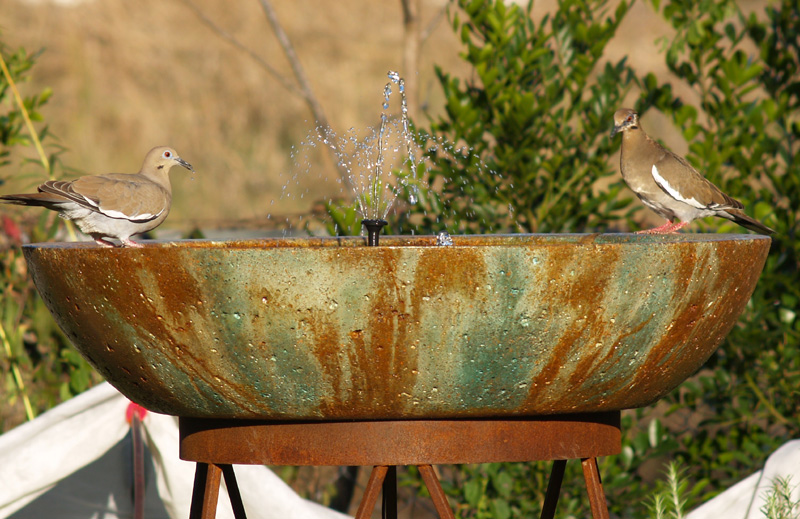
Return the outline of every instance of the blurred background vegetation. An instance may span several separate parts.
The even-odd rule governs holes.
[[[265,17],[264,2],[240,2],[234,10],[212,1],[35,3],[2,0],[2,52],[44,146],[46,161],[37,154],[7,79],[0,81],[0,172],[3,193],[30,187],[49,176],[137,169],[144,152],[155,144],[171,144],[198,169],[195,181],[174,177],[176,208],[164,228],[178,230],[281,226],[315,213],[314,226],[343,220],[351,199],[326,155],[315,156],[308,171],[293,165],[293,151],[308,135],[321,114],[336,131],[377,125],[386,70],[400,70],[407,79],[414,127],[430,139],[446,139],[471,149],[469,156],[430,150],[419,203],[399,202],[388,220],[394,232],[580,232],[630,230],[660,222],[636,203],[618,178],[618,141],[609,139],[613,112],[622,105],[639,109],[645,129],[680,154],[777,232],[764,273],[740,323],[704,368],[658,405],[625,413],[623,454],[601,460],[601,471],[613,516],[649,517],[647,504],[668,461],[680,461],[687,469],[682,487],[688,508],[706,500],[756,470],[776,447],[800,433],[800,339],[797,226],[800,215],[800,47],[800,14],[794,1],[736,2],[729,0],[560,0],[529,5],[483,1],[368,3],[275,2],[277,14],[306,71],[298,76]],[[4,227],[2,331],[4,385],[0,427],[9,428],[99,381],[53,324],[29,282],[18,246],[24,239],[45,240],[60,232],[52,215],[0,209]],[[441,473],[459,517],[503,518],[537,516],[550,470],[546,463],[445,467]],[[299,491],[328,503],[336,499],[335,472],[282,470]],[[586,517],[585,492],[577,464],[568,466],[559,516]],[[407,514],[433,517],[416,474],[411,470],[402,473]],[[706,232],[741,232],[728,222],[708,220],[693,227]],[[318,106],[282,85],[275,72],[286,82],[307,87]],[[317,208],[328,199],[342,199],[325,214]],[[280,196],[288,184],[295,196]]]

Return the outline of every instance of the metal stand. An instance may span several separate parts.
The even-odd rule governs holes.
[[[189,519],[214,519],[221,479],[225,478],[235,517],[241,519],[246,517],[232,468],[233,464],[306,465],[357,465],[374,467],[355,518],[366,519],[370,516],[382,491],[383,517],[396,518],[396,465],[417,465],[439,516],[448,519],[454,516],[432,465],[473,463],[554,460],[541,517],[553,519],[567,459],[581,459],[593,519],[608,519],[608,512],[596,461],[597,457],[615,454],[621,451],[620,412],[507,419],[477,419],[291,423],[259,421],[180,418],[180,457],[198,464]]]

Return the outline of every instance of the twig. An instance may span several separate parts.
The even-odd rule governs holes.
[[[410,98],[411,111],[410,115],[413,121],[418,112],[419,104],[418,71],[419,67],[420,37],[420,4],[419,0],[401,0],[403,15],[404,38],[403,47],[403,74],[405,78],[407,89],[406,95]]]
[[[278,20],[278,16],[269,0],[259,0],[262,9],[284,52],[294,73],[295,78],[300,85],[300,89],[317,123],[316,128],[317,132],[331,127],[323,109],[312,89],[305,72],[295,51],[291,41]],[[352,191],[353,183],[350,179],[350,175],[345,168],[340,165],[335,152],[326,146],[334,168],[345,186]]]
[[[34,419],[35,415],[29,398],[25,389],[25,385],[21,375],[17,361],[13,357],[11,346],[2,324],[0,324],[0,340],[2,340],[3,346],[10,365],[15,384],[18,392],[22,398],[26,413],[26,417],[29,421]]]
[[[303,92],[286,77],[281,74],[259,55],[251,49],[242,43],[232,35],[219,26],[210,18],[203,13],[198,6],[190,0],[180,0],[188,7],[193,10],[197,17],[214,32],[219,36],[247,54],[259,64],[285,88],[291,93],[300,97],[305,97]]]
[[[323,127],[329,127],[323,108],[313,93],[310,84],[298,57],[290,40],[277,18],[277,14],[269,0],[258,0],[289,62],[300,89],[302,95],[308,104],[317,122]]]
[[[259,0],[270,24],[289,61],[299,87],[288,78],[281,74],[264,59],[229,33],[220,27],[200,10],[191,0],[180,0],[186,5],[193,10],[200,20],[218,35],[251,57],[285,88],[292,94],[302,98],[310,108],[312,115],[317,122],[317,132],[322,128],[330,128],[325,112],[314,94],[297,55],[286,33],[283,29],[272,6],[268,0]],[[352,183],[346,170],[339,165],[333,151],[326,147],[329,151],[328,155],[332,160],[333,166],[346,187],[352,188]]]
[[[303,96],[312,112],[317,123],[316,130],[331,128],[329,124],[323,108],[314,94],[310,84],[292,44],[288,36],[281,26],[270,0],[259,0],[263,10],[290,64]],[[346,187],[352,190],[352,182],[346,169],[339,164],[334,151],[327,147],[328,155],[337,173]]]
[[[754,393],[757,398],[778,421],[783,424],[789,423],[789,420],[778,411],[766,397],[757,385],[749,373],[745,373],[745,377],[746,383]]]
[[[448,6],[446,5],[441,8],[431,20],[425,28],[420,34],[420,45],[424,45],[429,38],[444,18],[447,11]]]
[[[24,120],[40,159],[49,179],[52,179],[51,167],[38,136],[19,92],[8,68],[2,52],[0,52],[0,68],[2,68],[2,72],[12,91],[16,102],[19,107]]]

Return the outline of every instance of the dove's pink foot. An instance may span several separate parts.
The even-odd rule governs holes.
[[[144,246],[128,238],[121,238],[122,246],[134,248],[143,248]]]
[[[688,225],[690,222],[682,222],[674,223],[668,220],[666,223],[661,226],[651,229],[637,231],[636,234],[663,234],[676,233],[680,229]]]
[[[109,248],[111,247],[115,247],[116,245],[115,244],[104,239],[103,238],[95,237],[94,239],[97,244],[103,247]]]

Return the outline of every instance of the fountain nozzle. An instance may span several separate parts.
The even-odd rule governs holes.
[[[379,237],[381,230],[388,222],[384,220],[380,219],[363,219],[361,222],[364,227],[366,227],[368,234],[368,246],[377,246],[379,241]]]

